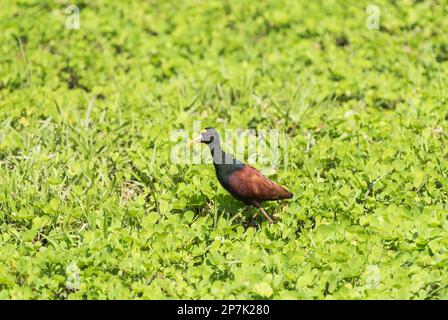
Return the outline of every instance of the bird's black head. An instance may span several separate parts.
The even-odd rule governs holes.
[[[190,142],[190,146],[191,145],[195,143],[203,143],[208,145],[212,144],[219,143],[219,134],[215,128],[209,127],[207,127],[201,130],[201,134],[195,139]]]

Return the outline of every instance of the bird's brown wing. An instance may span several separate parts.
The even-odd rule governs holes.
[[[250,200],[261,201],[287,199],[292,198],[293,194],[281,186],[270,180],[257,170],[250,166],[246,165],[241,169],[236,171],[230,176],[229,183],[235,193],[241,197]]]

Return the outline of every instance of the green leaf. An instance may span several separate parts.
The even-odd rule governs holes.
[[[254,292],[259,295],[267,298],[271,297],[273,293],[273,289],[271,287],[268,283],[263,281],[264,282],[256,283],[254,286]]]

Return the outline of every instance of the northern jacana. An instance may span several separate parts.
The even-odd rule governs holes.
[[[235,198],[241,201],[247,205],[251,205],[259,208],[271,225],[274,222],[261,205],[263,201],[272,201],[292,198],[293,194],[281,186],[270,180],[257,170],[251,166],[247,165],[236,159],[231,155],[226,153],[222,150],[219,133],[213,128],[209,127],[202,130],[200,135],[195,139],[190,142],[190,146],[196,143],[202,143],[207,144],[211,152],[213,158],[213,162],[218,180],[223,187]]]

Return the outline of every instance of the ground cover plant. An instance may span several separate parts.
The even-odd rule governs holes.
[[[2,0],[0,10],[0,299],[212,299],[216,298],[323,299],[442,299],[448,297],[447,172],[448,78],[447,5],[445,1],[253,1],[92,1]],[[245,209],[218,186],[211,164],[176,164],[169,160],[173,145],[169,135],[176,130],[191,130],[194,120],[215,128],[280,129],[287,143],[280,166],[267,174],[296,194],[290,202],[268,204],[265,208],[279,219],[273,226],[260,219],[258,228],[244,228]],[[68,5],[75,4],[79,10],[80,29],[67,29]],[[371,28],[371,9],[379,14],[379,28]]]

